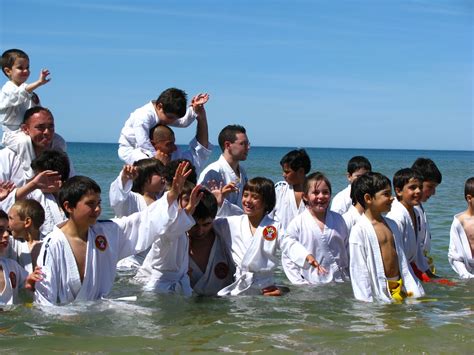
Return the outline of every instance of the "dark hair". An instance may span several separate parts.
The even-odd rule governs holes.
[[[304,195],[308,195],[310,186],[312,182],[324,181],[328,187],[330,193],[332,196],[332,187],[330,182],[328,178],[321,172],[316,171],[312,173],[306,177],[304,185]]]
[[[29,62],[29,58],[27,54],[23,51],[19,49],[10,49],[3,52],[3,53],[1,57],[1,64],[2,70],[5,75],[7,75],[4,68],[6,68],[11,69],[13,66],[17,58],[23,58],[28,60]]]
[[[70,164],[69,159],[66,153],[62,151],[52,149],[48,149],[43,151],[39,156],[32,161],[31,166],[32,169],[36,174],[44,171],[49,170],[57,171],[61,176],[61,181],[64,182],[69,178],[70,172]]]
[[[39,229],[43,224],[45,220],[45,213],[44,209],[41,204],[37,201],[32,199],[26,199],[24,200],[19,200],[14,203],[12,207],[15,207],[19,217],[23,222],[27,218],[31,218],[34,229]]]
[[[474,177],[471,177],[467,179],[465,183],[464,195],[466,200],[467,200],[467,195],[471,195],[474,199]]]
[[[396,189],[402,190],[406,184],[408,184],[411,179],[419,180],[420,183],[424,182],[423,181],[423,177],[417,170],[410,168],[404,168],[399,170],[394,174],[393,179],[393,186],[396,191]],[[395,192],[398,201],[400,199],[398,195],[395,190]]]
[[[183,117],[186,113],[187,105],[187,94],[182,90],[175,88],[168,88],[162,92],[156,100],[156,104],[161,104],[164,114],[175,114],[179,118]]]
[[[134,162],[133,166],[137,167],[137,177],[133,180],[132,191],[140,194],[144,194],[144,185],[150,181],[153,175],[158,175],[162,177],[165,175],[165,167],[162,162],[154,158],[146,158]]]
[[[161,129],[166,129],[168,130],[170,134],[174,136],[174,131],[168,126],[160,123],[154,126],[154,127],[150,129],[149,133],[149,137],[151,141],[154,141],[155,130],[158,133],[157,129],[163,130]]]
[[[438,184],[442,183],[442,175],[440,171],[436,165],[431,159],[427,158],[422,158],[420,157],[413,163],[412,168],[417,170],[423,177],[424,181],[434,182]]]
[[[178,159],[170,161],[166,166],[164,175],[168,185],[171,185],[175,174],[176,170],[180,163],[184,161],[189,163],[189,166],[192,171],[190,175],[187,177],[187,181],[188,181],[192,182],[195,186],[197,183],[197,175],[196,170],[193,164],[187,159]]]
[[[311,161],[308,155],[304,149],[297,149],[291,151],[284,155],[280,161],[281,168],[286,164],[294,171],[296,171],[301,168],[303,168],[305,175],[308,174],[311,169]]]
[[[276,196],[273,181],[267,178],[263,177],[255,177],[247,181],[243,188],[244,193],[246,191],[257,193],[261,196],[264,204],[265,209],[265,213],[269,213],[274,209],[276,202]]]
[[[353,201],[357,202],[364,208],[366,208],[365,200],[364,198],[365,194],[369,194],[372,197],[374,197],[376,193],[388,187],[392,187],[389,178],[382,174],[377,172],[368,172],[362,175],[353,182],[351,186],[351,193],[353,196]]]
[[[4,219],[8,220],[8,214],[4,211],[1,209],[0,210],[0,219]]]
[[[224,150],[226,141],[233,143],[237,140],[236,135],[240,133],[246,134],[246,130],[243,126],[239,125],[228,125],[222,129],[219,134],[218,138],[218,142],[220,147],[223,152]]]
[[[200,190],[202,194],[201,200],[196,207],[193,216],[194,220],[198,220],[203,219],[210,218],[214,219],[217,213],[218,208],[217,201],[214,195],[208,190],[204,188]]]
[[[77,203],[80,201],[83,196],[90,192],[92,192],[100,194],[101,192],[100,186],[92,179],[86,176],[81,176],[77,175],[70,178],[64,183],[59,192],[58,196],[58,200],[61,207],[65,213],[68,218],[70,214],[65,210],[64,206],[64,202],[68,201],[70,207],[76,207]]]
[[[351,175],[358,170],[363,169],[369,171],[373,170],[370,162],[366,157],[362,156],[353,156],[348,162],[347,168],[347,172]]]
[[[48,113],[54,121],[54,117],[51,111],[47,108],[40,106],[35,106],[33,107],[28,109],[25,113],[23,117],[23,124],[27,123],[31,116],[42,111],[44,111]]]

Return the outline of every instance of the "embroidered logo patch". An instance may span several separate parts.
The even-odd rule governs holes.
[[[271,226],[266,226],[263,231],[263,238],[268,241],[272,241],[276,239],[278,234],[277,231],[276,227],[269,225]]]
[[[105,250],[107,247],[107,239],[104,237],[106,236],[98,235],[95,240],[95,246],[101,251],[105,251]]]
[[[11,282],[12,288],[15,289],[17,284],[16,274],[13,271],[9,273],[9,277]]]
[[[227,264],[223,262],[221,262],[217,264],[214,269],[214,272],[217,278],[221,279],[225,279],[227,276],[229,272],[229,268]]]

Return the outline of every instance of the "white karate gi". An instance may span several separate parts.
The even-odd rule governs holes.
[[[450,240],[448,254],[448,259],[451,266],[461,279],[467,279],[474,278],[474,260],[471,249],[470,244],[464,229],[459,220],[458,217],[461,213],[454,216],[450,231]]]
[[[393,300],[389,290],[378,239],[372,224],[364,214],[352,229],[349,240],[350,258],[350,266],[351,282],[355,298],[362,301],[371,302],[375,300],[386,302],[392,302]],[[384,218],[393,235],[396,250],[398,258],[399,268],[404,290],[409,296],[420,297],[424,295],[424,291],[422,285],[414,275],[403,250],[401,233],[395,222],[387,218]]]
[[[156,112],[154,101],[150,102],[132,112],[122,128],[119,139],[119,147],[118,152],[119,158],[128,164],[132,164],[136,161],[144,158],[155,157],[156,151],[151,142],[149,136],[150,130],[160,122],[159,118]],[[191,106],[187,108],[186,115],[174,122],[169,126],[184,127],[189,126],[197,116]]]
[[[348,235],[346,226],[342,217],[340,214],[327,210],[324,231],[321,231],[310,211],[307,208],[303,213],[295,217],[288,227],[282,239],[287,243],[286,249],[282,249],[282,263],[283,269],[288,279],[294,284],[319,284],[323,283],[349,281]],[[327,274],[319,274],[316,268],[308,264],[306,258],[309,254],[313,255],[318,263],[327,270]]]
[[[0,181],[10,181],[14,183],[18,186],[23,186],[25,183],[25,176],[23,168],[21,161],[15,153],[9,148],[5,147],[6,148],[0,149]]]
[[[418,242],[420,246],[424,260],[424,265],[428,265],[429,268],[434,267],[433,262],[430,266],[430,260],[429,254],[431,250],[431,234],[426,212],[421,204],[414,207],[417,212],[418,216]]]
[[[0,257],[0,266],[4,269],[2,271],[5,283],[5,288],[2,290],[0,290],[0,305],[10,305],[18,303],[19,300],[18,293],[19,288],[23,288],[28,274],[26,270],[14,260],[4,257]]]
[[[332,200],[330,210],[338,213],[342,215],[343,214],[349,210],[349,209],[352,204],[352,200],[350,196],[351,190],[351,186],[350,184],[344,189],[336,194]]]
[[[280,245],[279,239],[282,232],[279,222],[273,220],[268,215],[264,216],[253,236],[250,229],[249,219],[247,215],[229,217],[216,219],[214,223],[214,229],[216,233],[224,237],[227,244],[231,251],[236,270],[235,275],[235,281],[230,285],[224,288],[218,292],[218,296],[246,294],[261,294],[264,288],[274,285],[273,272],[278,263],[277,251]]]
[[[11,259],[15,260],[21,266],[29,273],[33,273],[33,263],[30,250],[27,242],[23,240],[18,240],[12,237],[10,237],[8,250],[6,256]],[[35,248],[40,248],[42,243],[43,242],[39,242],[39,246],[35,245]],[[43,235],[40,236],[43,237]]]
[[[201,173],[198,179],[198,183],[207,186],[209,181],[213,180],[217,182],[217,184],[221,183],[225,185],[231,182],[235,182],[238,191],[230,193],[226,196],[226,200],[237,206],[241,207],[241,204],[243,189],[248,180],[245,169],[240,164],[240,176],[237,176],[236,174],[222,154],[221,154],[218,160],[208,165]]]
[[[100,221],[89,227],[84,278],[81,284],[78,267],[71,247],[66,237],[58,227],[45,238],[37,261],[44,274],[43,280],[36,283],[35,302],[48,305],[65,304],[75,301],[84,301],[100,299],[109,293],[113,285],[118,260],[146,249],[154,240],[158,239],[181,223],[187,223],[187,218],[178,212],[178,205],[176,201],[169,207],[166,195],[161,199],[156,201],[143,211],[127,217],[113,219],[109,221]]]
[[[297,215],[301,213],[305,210],[305,205],[303,200],[301,200],[299,206],[297,206],[296,201],[294,190],[292,185],[290,185],[285,181],[280,181],[275,184],[276,203],[274,208],[272,212],[270,213],[270,217],[280,222],[281,226],[286,229],[293,218]]]
[[[210,252],[208,263],[204,271],[203,272],[190,255],[189,260],[189,267],[191,271],[190,277],[191,287],[193,288],[193,292],[198,295],[211,296],[217,295],[218,291],[229,285],[233,282],[233,276],[235,272],[235,266],[231,254],[228,243],[225,242],[222,237],[215,233],[215,239]]]
[[[348,231],[349,236],[353,226],[357,223],[361,216],[361,215],[355,206],[351,205],[351,206],[347,212],[342,215]]]

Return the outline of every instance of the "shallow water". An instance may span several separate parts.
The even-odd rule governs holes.
[[[186,298],[179,296],[145,294],[135,285],[129,282],[131,275],[120,274],[110,298],[137,296],[137,301],[105,300],[49,309],[21,305],[2,312],[0,320],[0,353],[101,352],[213,352],[217,351],[240,352],[268,352],[366,353],[383,352],[472,353],[473,343],[474,281],[459,281],[452,287],[434,284],[424,284],[427,297],[402,304],[368,304],[353,300],[350,283],[316,287],[290,287],[291,291],[280,298],[253,296],[226,298]],[[443,181],[436,196],[426,204],[433,235],[433,253],[439,274],[452,279],[456,278],[447,261],[447,249],[450,225],[454,214],[464,209],[463,188],[466,177],[474,175],[474,160],[472,152],[461,152],[309,149],[315,170],[325,171],[333,183],[333,190],[338,191],[345,186],[344,173],[347,160],[353,155],[362,154],[370,159],[375,170],[391,176],[398,169],[410,165],[418,156],[431,157],[443,171]],[[98,181],[103,188],[104,218],[111,217],[107,196],[108,186],[118,173],[122,165],[116,157],[116,146],[104,144],[69,144],[69,150],[78,173],[89,175]],[[280,179],[279,160],[290,148],[252,148],[251,155],[246,165],[249,176],[264,175],[276,180]],[[279,268],[276,275],[279,283],[290,286]]]

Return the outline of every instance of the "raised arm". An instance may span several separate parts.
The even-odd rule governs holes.
[[[36,81],[27,85],[26,87],[26,91],[30,93],[31,93],[39,87],[46,84],[50,81],[50,76],[49,78],[50,72],[48,69],[42,69],[40,73],[39,79]]]
[[[210,147],[209,146],[208,129],[207,117],[206,112],[204,105],[209,99],[209,95],[201,93],[192,98],[192,105],[193,109],[197,116],[196,121],[197,119],[197,124],[196,139],[200,144],[206,148]]]
[[[62,186],[61,176],[58,172],[50,170],[45,170],[45,171],[38,173],[33,179],[23,186],[18,188],[16,192],[16,200],[26,199],[28,194],[37,189],[46,190],[57,190]]]

